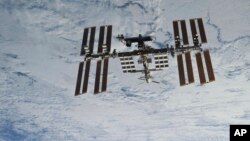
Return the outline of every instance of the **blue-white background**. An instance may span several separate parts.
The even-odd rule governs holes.
[[[229,141],[229,124],[250,124],[250,11],[250,0],[134,0],[15,0],[0,0],[0,141],[202,141]],[[173,36],[172,21],[179,19],[188,19],[198,17],[203,17],[208,43],[203,47],[210,49],[211,56],[217,81],[201,86],[199,82],[195,59],[193,58],[196,83],[183,87],[179,87],[176,59],[169,58],[169,68],[163,71],[152,73],[155,80],[161,84],[149,84],[137,79],[143,74],[122,74],[119,59],[111,59],[108,81],[108,92],[98,95],[92,96],[95,71],[94,62],[91,68],[89,88],[89,93],[85,95],[74,97],[74,91],[79,62],[83,59],[79,55],[81,43],[83,28],[95,25],[97,26],[109,24],[113,24],[113,36],[122,33],[129,36],[136,36],[140,33],[144,35],[154,35],[156,39],[153,44],[157,48],[162,48],[166,43],[173,44]],[[120,51],[127,50],[124,46],[113,38],[112,48]]]

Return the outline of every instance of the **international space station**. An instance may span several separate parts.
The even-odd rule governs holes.
[[[199,80],[201,85],[214,81],[215,81],[215,78],[211,60],[209,50],[202,48],[202,44],[207,43],[207,40],[202,18],[195,18],[189,20],[193,42],[190,44],[188,38],[187,26],[185,20],[177,20],[173,21],[173,25],[175,44],[171,45],[167,44],[164,48],[154,48],[146,44],[154,39],[152,36],[143,36],[140,34],[136,37],[125,37],[122,33],[115,38],[128,47],[132,47],[132,44],[136,44],[137,48],[136,50],[125,52],[117,52],[115,49],[111,52],[112,32],[112,25],[108,25],[100,26],[99,31],[98,46],[96,54],[93,52],[95,39],[96,27],[84,28],[83,37],[80,56],[84,56],[84,60],[79,64],[76,87],[75,92],[75,96],[87,93],[91,61],[96,60],[96,68],[94,88],[94,95],[107,90],[108,69],[109,63],[109,58],[119,58],[120,60],[123,73],[143,73],[142,81],[144,79],[147,83],[152,82],[158,83],[160,82],[153,81],[150,72],[155,71],[162,71],[168,67],[168,57],[170,56],[174,57],[177,56],[179,83],[181,87],[195,82],[193,71],[191,56],[191,52],[195,52],[195,55],[197,64]],[[139,56],[138,63],[143,65],[143,69],[136,69],[135,64],[134,57]],[[151,64],[154,63],[154,68],[149,68],[149,64]]]

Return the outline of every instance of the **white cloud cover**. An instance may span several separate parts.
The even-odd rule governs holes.
[[[167,140],[184,141],[217,141],[229,141],[229,124],[249,124],[250,120],[250,90],[249,86],[250,78],[250,34],[249,0],[236,1],[232,0],[208,0],[200,1],[196,0],[176,1],[165,0],[145,1],[140,0],[134,1],[111,0],[99,1],[85,1],[57,0],[29,1],[23,0],[19,1],[4,0],[0,2],[0,132],[0,141],[40,140],[105,141],[163,141]],[[128,35],[135,36],[140,33],[154,35],[158,43],[152,44],[156,47],[162,47],[163,43],[173,43],[172,30],[172,21],[178,19],[188,19],[197,17],[203,17],[208,40],[208,44],[204,47],[210,50],[216,77],[216,81],[203,86],[198,85],[197,71],[194,67],[196,78],[196,83],[185,87],[179,87],[177,72],[176,59],[169,58],[169,68],[161,72],[153,73],[154,79],[161,84],[147,84],[138,79],[141,74],[122,74],[118,59],[111,59],[108,81],[108,91],[99,95],[92,95],[95,71],[94,62],[90,75],[89,93],[85,95],[74,97],[74,91],[79,60],[83,59],[79,55],[83,28],[95,25],[113,24],[113,36],[121,33]],[[113,38],[113,47],[119,51],[127,49]]]

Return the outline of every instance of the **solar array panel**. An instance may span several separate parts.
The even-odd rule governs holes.
[[[204,84],[210,82],[215,81],[215,78],[211,60],[209,50],[204,50],[203,52],[199,52],[195,53],[196,60],[198,72],[199,80],[200,80],[200,84]],[[191,53],[188,51],[184,53],[185,57],[185,61],[184,61],[183,60],[183,54],[178,54],[177,57],[178,68],[179,76],[180,86],[182,86],[186,84],[194,83],[195,80],[194,79],[193,69],[191,57]],[[186,68],[185,70],[184,63],[185,62],[186,64]],[[206,78],[208,78],[208,81],[206,81]],[[203,56],[202,54],[204,54],[204,58]],[[185,81],[188,80],[188,82]],[[205,63],[205,67],[204,65]]]
[[[83,70],[84,62],[80,62],[79,65],[78,74],[76,87],[75,92],[75,96],[80,94],[81,85],[82,77]]]
[[[79,95],[87,92],[88,81],[89,79],[89,75],[91,60],[87,60],[86,63],[80,62],[78,72],[77,81],[76,86],[75,95]],[[89,53],[91,53],[93,52],[94,42],[96,27],[93,27],[89,28],[85,28],[84,31],[82,44],[81,55],[84,55],[86,52],[85,48],[89,50]],[[90,35],[89,44],[87,41],[89,40],[87,40],[89,32],[90,30]],[[84,69],[85,67],[84,73],[84,79],[83,77],[82,79],[83,67]],[[80,90],[81,88],[81,84],[82,80],[83,79],[83,82],[82,91]],[[85,63],[85,66],[84,65]]]
[[[183,86],[183,85],[192,83],[195,81],[194,78],[193,69],[190,50],[186,49],[185,51],[185,47],[190,47],[186,45],[190,44],[189,43],[187,30],[185,20],[175,20],[174,22],[173,20],[173,25],[175,41],[176,49],[178,49],[182,47],[181,51],[183,52],[177,55],[177,61],[178,65],[179,77],[180,85]],[[206,72],[208,76],[209,82],[214,81],[215,79],[210,56],[208,49],[203,52],[198,52],[195,54],[197,65],[198,72],[200,80],[201,85],[202,84],[206,83]],[[196,47],[200,47],[200,43],[199,40],[203,43],[207,43],[207,40],[204,27],[202,18],[195,18],[189,20],[193,42],[193,46]],[[206,66],[206,71],[203,64],[203,60],[202,53],[204,53],[204,58]],[[185,53],[185,61],[183,61],[183,55],[182,53]],[[184,63],[186,63],[186,68],[185,70]],[[179,30],[179,26],[181,26],[181,30]],[[185,81],[188,80],[188,82]],[[182,35],[181,37],[179,36]]]
[[[213,69],[210,55],[209,50],[204,50],[204,56],[206,64],[207,71],[209,80],[209,82],[214,81],[215,81],[215,78]]]
[[[188,36],[188,34],[185,20],[177,20],[173,21],[174,36],[175,40],[175,47],[178,48],[189,45]],[[194,46],[198,46],[199,44],[199,38],[201,41],[201,43],[207,43],[207,37],[206,39],[205,29],[204,27],[202,18],[197,18],[193,19],[190,19],[190,25],[193,42]],[[180,26],[181,28],[178,27]],[[197,28],[198,26],[198,30]]]
[[[100,83],[101,67],[103,63],[102,73],[101,92],[102,92],[106,91],[107,87],[108,69],[109,58],[105,58],[101,60],[99,60],[97,61],[96,74],[95,85],[94,90],[94,94],[96,94],[100,92]],[[112,26],[110,25],[106,26],[101,26],[100,29],[99,39],[98,48],[98,53],[101,53],[110,52],[111,46],[112,28]],[[105,47],[106,45],[107,49],[106,49],[102,47]],[[106,37],[106,38],[104,41],[104,37]],[[105,35],[106,33],[106,36]]]
[[[204,27],[202,18],[196,18],[194,19],[190,19],[190,24],[193,40],[194,43],[196,39],[195,39],[197,35],[200,37],[201,41],[201,43],[207,43],[207,37],[206,39],[205,29]],[[198,26],[198,30],[199,29],[198,31],[196,27]],[[199,30],[199,34],[198,33]]]
[[[189,84],[194,82],[194,78],[193,71],[192,63],[190,51],[189,51],[185,53],[185,57],[186,63],[187,73],[188,75],[187,74],[188,78]]]
[[[195,54],[196,56],[197,65],[198,69],[199,79],[200,77],[200,83],[202,84],[206,83],[206,81],[204,69],[202,61],[202,57],[200,52],[199,52]]]
[[[102,92],[106,91],[107,87],[108,69],[109,59],[109,58],[105,58],[103,64],[104,64],[103,73],[103,77],[102,81],[103,80],[102,84],[102,88],[101,90]],[[110,25],[108,26],[107,27],[107,34],[106,38],[107,52],[110,52],[111,48],[112,30],[112,26]]]
[[[96,70],[95,84],[94,87],[94,94],[95,94],[99,93],[100,79],[101,71],[101,67],[102,61],[100,60],[97,61]]]
[[[80,55],[84,55],[85,53],[85,49],[83,48],[87,47],[87,42],[88,36],[89,28],[85,28],[83,33],[83,37],[82,44],[81,51]]]
[[[200,33],[202,43],[207,43],[207,41],[204,27],[203,23],[202,18],[198,18],[197,20]]]
[[[194,39],[196,38],[197,32],[196,28],[195,21],[194,19],[190,19],[190,24],[192,35],[193,42],[195,42]]]
[[[179,78],[180,86],[182,86],[186,84],[185,79],[184,67],[183,63],[183,59],[182,54],[178,54],[177,57],[178,66]]]
[[[178,21],[173,21],[174,37],[175,39],[175,45],[177,48],[180,47],[180,39],[179,32]]]
[[[99,93],[100,81],[101,70],[102,62],[103,61],[99,60],[97,61],[96,70],[95,84],[94,87],[94,94],[95,94]],[[105,26],[101,26],[100,28],[99,37],[98,48],[97,53],[101,53],[102,52],[102,48],[104,43],[104,36],[105,30]]]
[[[80,62],[78,72],[75,93],[76,96],[82,94],[87,93],[88,87],[89,75],[90,71],[91,59],[87,59],[85,62]],[[97,61],[96,70],[95,83],[94,90],[94,94],[96,94],[100,92],[100,82],[102,83],[101,92],[106,91],[107,86],[108,70],[108,65],[109,61],[108,57]],[[81,53],[80,55],[90,55],[93,53],[95,38],[96,27],[91,27],[89,28],[85,28],[83,34],[83,38],[82,42]],[[109,52],[111,48],[112,27],[113,26],[109,25],[107,26],[101,26],[99,32],[99,36],[98,47],[97,52],[100,53],[104,52],[104,50],[103,46],[107,46],[107,50],[105,51]],[[102,82],[101,79],[101,70],[103,70],[102,75]],[[83,71],[84,73],[84,78],[83,75]],[[106,37],[105,41],[104,37]],[[103,67],[102,69],[102,65],[103,63]]]
[[[188,39],[187,30],[185,20],[181,20],[180,23],[181,21],[181,25],[182,33],[183,43],[184,45],[188,45],[189,44]]]

